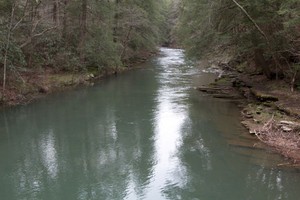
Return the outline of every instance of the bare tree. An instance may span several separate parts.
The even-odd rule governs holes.
[[[83,64],[84,61],[84,47],[86,38],[87,28],[87,9],[88,4],[87,0],[82,0],[81,9],[81,13],[80,30],[80,40],[79,45],[80,59]]]
[[[4,57],[3,74],[3,79],[2,92],[2,96],[3,100],[5,98],[6,82],[7,71],[8,53],[10,45],[11,35],[13,27],[13,23],[14,19],[16,5],[15,2],[14,2],[12,6],[11,13],[9,21],[6,43],[4,53]]]

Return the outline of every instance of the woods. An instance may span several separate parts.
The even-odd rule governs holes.
[[[194,199],[299,199],[299,169],[289,169],[300,165],[300,0],[87,0],[0,0],[0,117],[0,163],[0,192],[2,199]],[[31,102],[48,94],[47,98]],[[120,73],[134,69],[125,75]]]
[[[182,44],[190,55],[199,58],[209,51],[212,52],[217,48],[221,49],[232,48],[236,50],[236,57],[242,58],[238,62],[250,61],[248,64],[253,61],[255,65],[264,75],[270,79],[286,78],[294,85],[298,86],[300,78],[298,74],[300,59],[300,16],[299,18],[300,8],[299,1],[291,0],[287,1],[271,0],[257,0],[253,1],[235,0],[212,0],[214,1],[195,0],[189,1],[183,0],[177,9],[180,11],[179,22],[176,28],[178,32],[178,37]]]
[[[9,79],[18,79],[23,81],[20,72],[27,71],[41,71],[49,69],[57,71],[100,71],[106,68],[113,68],[127,66],[139,59],[144,57],[150,52],[155,51],[156,46],[160,44],[165,36],[162,34],[165,21],[164,14],[166,8],[167,2],[163,1],[148,0],[144,1],[130,0],[53,0],[49,1],[37,0],[2,0],[0,4],[0,60],[2,91],[3,95]]]
[[[297,0],[282,1],[278,0],[257,0],[249,2],[244,0],[214,0],[210,1],[202,0],[143,0],[53,0],[49,1],[35,0],[2,0],[0,4],[0,60],[2,95],[10,81],[7,79],[17,80],[22,84],[26,81],[22,74],[24,72],[41,72],[51,70],[57,72],[89,72],[96,73],[110,69],[115,69],[128,66],[140,59],[146,57],[160,45],[184,48],[189,56],[199,60],[204,55],[220,50],[234,50],[234,62],[238,65],[255,66],[258,73],[262,73],[269,79],[285,79],[291,86],[291,91],[300,86],[300,27],[300,6]]]
[[[224,71],[214,83],[207,86],[199,86],[199,91],[208,93],[217,98],[238,99],[243,99],[242,112],[242,123],[247,130],[263,143],[267,145],[294,163],[299,163],[299,129],[292,126],[299,123],[300,75],[300,2],[292,0],[285,1],[273,0],[255,0],[251,1],[241,0],[184,0],[177,3],[176,9],[179,14],[174,29],[176,39],[190,57],[197,61],[201,59],[208,62],[208,67],[215,66]],[[286,126],[281,122],[288,122]]]

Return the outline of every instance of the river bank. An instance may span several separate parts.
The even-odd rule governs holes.
[[[57,92],[62,91],[76,87],[80,85],[91,85],[95,81],[108,76],[125,71],[126,71],[126,68],[118,68],[115,70],[112,69],[98,73],[84,72],[56,72],[52,70],[33,71],[29,71],[25,72],[19,74],[19,78],[10,82],[6,89],[5,94],[0,104],[2,106],[13,106],[21,104],[27,104],[37,99],[49,94]]]
[[[210,62],[210,66],[221,69],[220,76],[212,84],[201,86],[197,88],[199,91],[211,94],[214,98],[224,98],[233,100],[236,100],[241,108],[241,123],[248,129],[249,133],[268,146],[274,151],[278,152],[288,160],[284,165],[299,166],[300,160],[300,130],[300,108],[298,103],[300,99],[300,92],[297,90],[291,92],[289,84],[283,80],[269,80],[263,75],[252,70],[245,72],[245,66],[239,65],[233,68],[229,62],[233,62],[229,58],[221,61],[217,58]]]
[[[80,70],[66,70],[44,66],[40,66],[39,68],[22,68],[22,70],[10,69],[6,78],[6,84],[5,91],[3,91],[3,84],[0,80],[0,107],[5,107],[28,104],[35,100],[52,93],[59,92],[81,86],[89,86],[94,84],[95,82],[108,77],[113,76],[135,69],[139,68],[139,65],[145,62],[158,53],[158,48],[154,51],[140,51],[139,57],[135,57],[123,63],[122,66],[115,67],[111,66],[107,66],[100,69],[96,67],[87,67]]]
[[[262,199],[271,200],[284,198],[297,199],[300,194],[299,188],[300,178],[298,169],[290,169],[276,168],[276,164],[282,162],[281,157],[262,150],[233,146],[228,142],[249,141],[241,137],[245,130],[239,124],[239,109],[230,101],[216,100],[207,95],[201,95],[193,89],[200,78],[203,84],[216,74],[202,73],[202,69],[192,67],[182,50],[162,48],[161,53],[145,64],[143,68],[101,81],[92,87],[85,87],[48,96],[28,105],[7,109],[0,114],[0,177],[0,193],[2,199],[42,199],[46,200],[59,199],[125,199],[132,200],[141,199],[146,200],[201,199],[205,200],[218,199],[238,200],[243,199]]]
[[[102,79],[107,78],[111,76],[116,76],[119,74],[138,68],[139,64],[146,62],[150,58],[158,52],[143,52],[141,58],[136,59],[130,63],[128,63],[124,66],[120,67],[106,67],[100,70],[87,70],[78,72],[66,71],[58,71],[50,68],[40,69],[28,69],[27,71],[19,72],[9,77],[7,81],[9,83],[6,87],[5,94],[3,97],[2,91],[2,87],[0,87],[0,106],[3,107],[29,104],[30,103],[35,100],[50,94],[67,90],[72,89],[79,86],[89,86]]]

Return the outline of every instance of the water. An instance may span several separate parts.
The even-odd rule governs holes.
[[[0,117],[0,199],[7,200],[22,199],[69,200],[86,199],[115,200],[121,199],[130,200],[177,200],[225,200],[277,200],[282,199],[295,200],[299,198],[300,175],[298,170],[279,169],[275,166],[286,161],[270,152],[241,147],[231,144],[256,143],[253,139],[247,138],[239,122],[239,112],[234,102],[213,99],[196,91],[193,87],[211,80],[216,76],[208,73],[203,69],[194,67],[186,61],[181,50],[162,48],[159,56],[146,64],[145,68],[127,73],[101,82],[93,87],[80,89],[51,96],[26,106],[20,106],[2,111]]]

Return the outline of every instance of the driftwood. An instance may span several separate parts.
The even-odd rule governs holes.
[[[291,126],[291,124],[295,125],[296,123],[291,122],[285,123],[288,121],[281,121],[281,123],[277,123],[272,117],[264,126],[257,130],[255,130],[255,134],[259,140],[268,145],[273,147],[283,155],[288,158],[292,159],[295,163],[300,163],[300,145],[299,126]],[[287,130],[288,127],[288,132]]]

